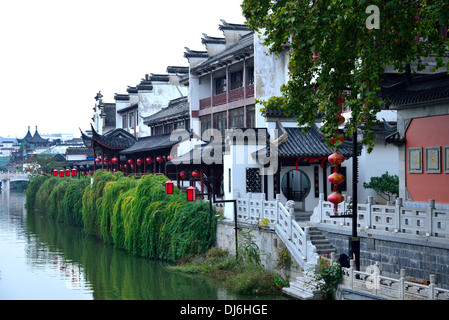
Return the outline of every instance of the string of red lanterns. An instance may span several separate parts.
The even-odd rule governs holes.
[[[328,197],[328,201],[334,204],[334,212],[336,213],[338,210],[338,204],[344,201],[344,196],[338,192],[338,185],[345,181],[345,177],[339,173],[339,166],[346,158],[338,152],[338,148],[334,147],[334,153],[328,157],[328,161],[334,165],[334,172],[328,176],[328,181],[333,184],[333,191]],[[330,138],[330,143],[334,144],[338,141],[342,143],[345,141],[345,137],[342,135],[337,135],[339,136]],[[339,120],[339,125],[341,125],[345,122],[345,118],[341,114],[342,110],[340,110],[337,115],[337,119]],[[338,105],[342,108],[346,99],[339,94],[337,101]]]
[[[60,177],[69,176],[71,175],[73,177],[77,176],[77,169],[73,168],[74,169],[69,170],[71,169],[61,170],[59,171],[59,175]],[[56,177],[58,176],[58,170],[54,169],[53,172],[53,176]]]

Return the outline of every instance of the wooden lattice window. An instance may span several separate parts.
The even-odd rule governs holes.
[[[254,193],[261,193],[262,191],[262,181],[261,176],[259,173],[259,169],[257,168],[246,168],[246,192],[249,193],[249,192]]]

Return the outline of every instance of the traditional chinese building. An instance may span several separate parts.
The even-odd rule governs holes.
[[[28,130],[26,135],[25,137],[21,139],[17,139],[18,143],[25,143],[31,146],[31,148],[34,148],[46,146],[50,144],[48,139],[43,139],[39,134],[37,126],[36,127],[34,135],[31,135],[30,131],[30,127],[28,125]]]
[[[386,137],[386,141],[398,146],[399,160],[400,196],[407,201],[426,202],[433,198],[437,203],[449,204],[449,125],[449,76],[446,71],[434,74],[412,76],[410,68],[404,74],[402,80],[392,85],[383,87],[384,98],[389,105],[390,109],[397,110],[398,117],[397,126],[389,126],[390,134]]]
[[[168,66],[166,74],[146,74],[139,84],[135,86],[128,86],[126,94],[115,94],[114,98],[116,101],[116,127],[123,129],[137,137],[143,137],[152,135],[151,129],[148,125],[144,123],[145,119],[167,107],[171,100],[181,98],[187,95],[188,89],[185,85],[180,83],[180,78],[188,72],[188,67]]]
[[[186,48],[184,55],[188,60],[190,68],[189,92],[191,119],[191,128],[202,136],[204,131],[211,128],[216,129],[221,133],[221,141],[225,136],[225,130],[232,128],[250,128],[255,127],[254,72],[254,46],[253,42],[254,33],[248,30],[247,25],[232,24],[222,20],[219,29],[225,37],[213,37],[203,34],[201,41],[205,47],[206,51],[196,51]]]

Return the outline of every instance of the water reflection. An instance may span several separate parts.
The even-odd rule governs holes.
[[[25,197],[23,194],[3,191],[1,195],[0,212],[0,299],[94,299],[98,300],[113,299],[141,300],[208,299],[250,299],[251,297],[238,297],[228,294],[216,280],[203,276],[194,276],[168,270],[164,262],[137,257],[117,249],[83,233],[81,229],[65,225],[43,217],[42,213],[27,214],[24,208]]]

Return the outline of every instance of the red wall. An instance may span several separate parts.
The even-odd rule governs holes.
[[[434,199],[438,203],[449,203],[449,173],[444,173],[444,146],[449,146],[449,115],[436,116],[421,118],[416,118],[412,120],[406,132],[406,186],[414,201],[419,201],[428,202],[429,199]],[[426,156],[425,147],[433,147],[440,146],[440,159],[441,173],[426,173]],[[422,173],[408,173],[408,147],[422,147]]]

